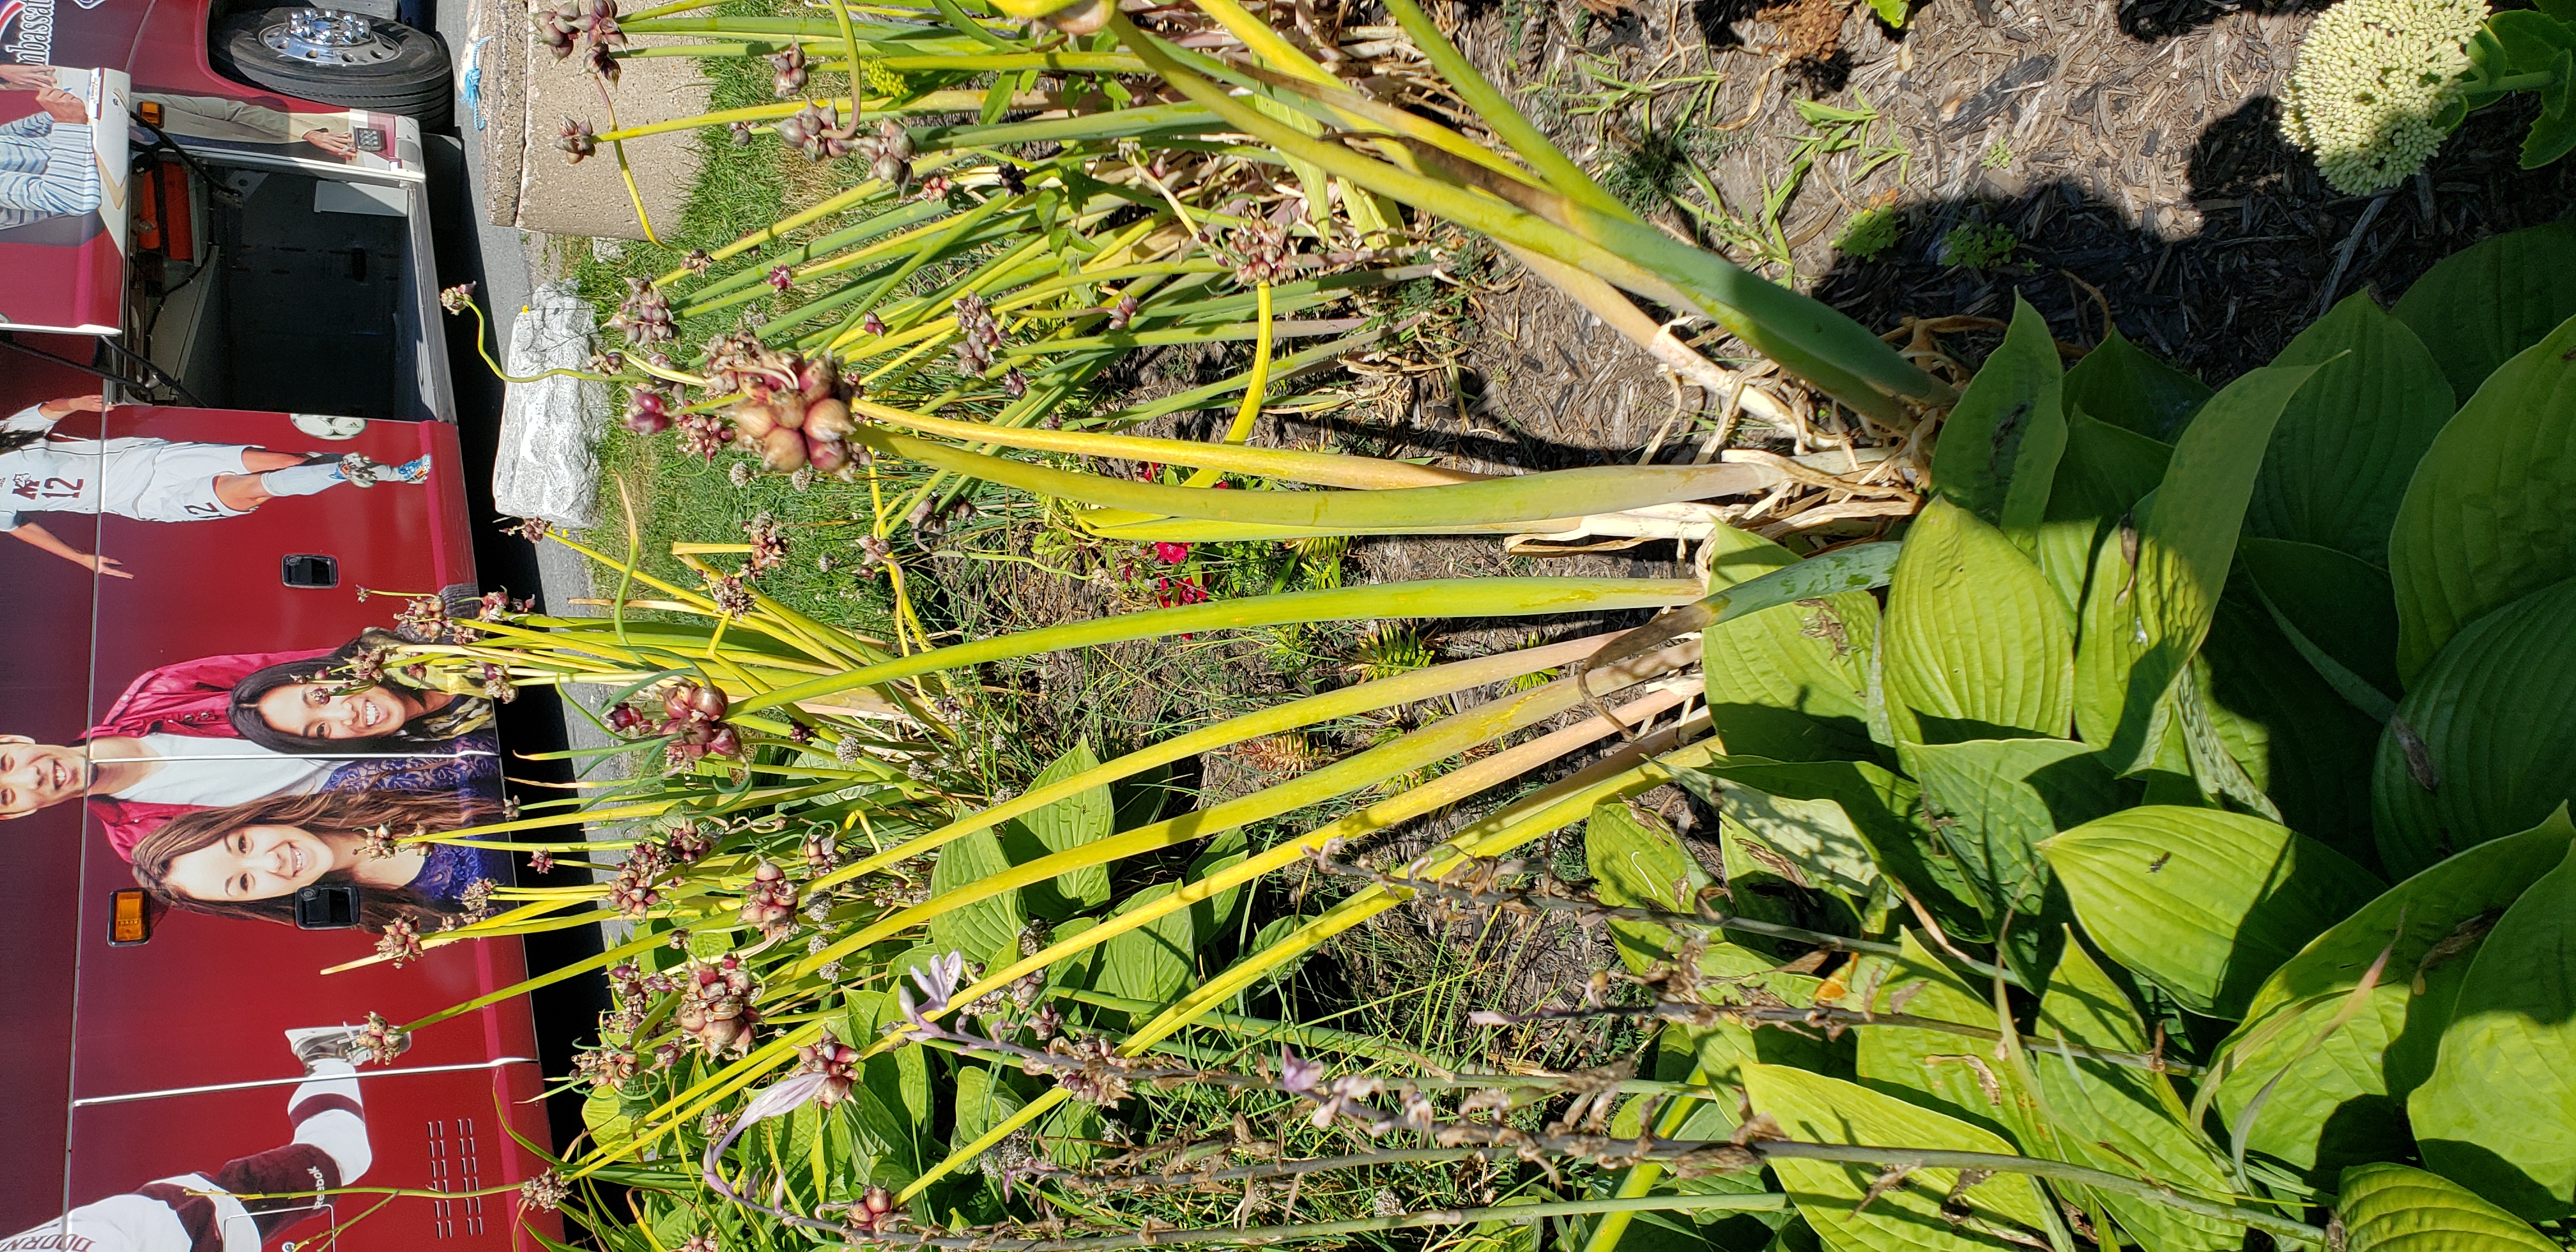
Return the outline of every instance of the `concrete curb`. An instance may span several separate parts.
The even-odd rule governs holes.
[[[484,211],[493,224],[549,234],[634,239],[646,238],[611,152],[606,148],[575,166],[554,146],[566,117],[590,122],[598,131],[610,129],[609,112],[578,55],[559,61],[536,41],[527,0],[477,0],[472,34],[480,49],[480,112],[486,128],[479,132],[487,175]],[[622,61],[620,81],[610,92],[617,125],[630,126],[704,113],[710,93],[694,58],[653,58]],[[644,137],[625,144],[641,198],[658,234],[673,228],[697,165],[694,131]],[[637,47],[686,42],[672,36],[636,36]]]

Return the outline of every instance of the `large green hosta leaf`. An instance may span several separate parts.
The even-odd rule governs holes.
[[[1024,863],[1114,834],[1111,789],[1105,785],[1071,795],[1005,824],[1002,837],[1004,849],[1014,863]],[[1090,866],[1062,875],[1046,883],[1022,889],[1023,901],[1031,912],[1057,921],[1077,911],[1106,903],[1111,892],[1107,866]],[[1099,766],[1087,744],[1078,744],[1040,773],[1027,789],[1038,790]]]
[[[2078,408],[2097,419],[2167,444],[2180,437],[2212,392],[2196,378],[2158,360],[2137,347],[2113,326],[2103,342],[2065,374],[2062,394],[2070,410]]]
[[[2576,318],[2571,318],[2496,369],[2435,439],[2414,472],[2390,536],[2389,562],[2400,623],[2398,665],[2401,676],[2412,685],[2453,636],[2480,617],[2576,571],[2576,469]]]
[[[1957,1170],[1920,1169],[1863,1210],[1857,1207],[1881,1172],[1880,1167],[1777,1158],[1770,1163],[1800,1211],[1836,1252],[1959,1252],[2028,1246],[1957,1226],[1943,1216],[1943,1200],[1957,1181]],[[2013,1145],[1995,1134],[1851,1083],[1777,1065],[1751,1065],[1745,1069],[1746,1091],[1755,1110],[1772,1118],[1791,1138],[1812,1142],[2013,1154]],[[2029,1175],[1996,1174],[1963,1191],[1955,1201],[1975,1218],[2031,1232],[2047,1231],[2046,1199]]]
[[[1933,489],[1942,497],[2006,531],[2028,551],[2031,537],[2045,513],[2052,482],[2068,434],[2060,397],[2064,374],[2047,321],[2016,293],[2014,313],[2006,337],[1978,371],[1943,424],[1932,467]]]
[[[1980,941],[1989,936],[1978,896],[1957,861],[1936,845],[1925,822],[1917,784],[1867,761],[1778,762],[1728,757],[1682,775],[1685,786],[1722,807],[1730,793],[1748,790],[1786,801],[1834,805],[1835,814],[1809,809],[1816,817],[1840,817],[1830,827],[1860,841],[1878,871],[1906,887],[1952,935]],[[1693,775],[1709,781],[1694,785]]]
[[[2306,943],[2377,896],[2382,886],[2368,872],[2321,844],[2261,819],[2217,810],[2150,805],[2112,814],[2041,843],[2087,934],[2114,960],[2160,986],[2188,1009],[2220,1018],[2239,1019],[2263,979]]]
[[[2504,361],[2530,346],[2576,312],[2576,222],[2561,221],[2488,239],[2447,257],[2416,281],[2391,310],[2418,335],[2438,362],[2458,397],[2471,396]]]
[[[2458,990],[2432,1074],[2407,1100],[2408,1113],[2427,1167],[2530,1219],[2563,1219],[2576,1211],[2576,1052],[2576,850],[2509,905],[2481,946]]]
[[[1693,911],[1699,891],[1713,881],[1673,831],[1654,818],[1621,802],[1597,805],[1586,822],[1586,859],[1603,901],[1615,907],[1649,907],[1672,911]],[[1688,940],[1700,939],[1698,969],[1708,977],[1739,980],[1793,1003],[1811,1003],[1817,980],[1810,976],[1776,973],[1777,960],[1714,935],[1678,935],[1667,927],[1645,922],[1611,921],[1611,935],[1625,965],[1634,973],[1678,960]],[[1740,1082],[1739,1067],[1755,1059],[1821,1064],[1825,1057],[1810,1041],[1782,1030],[1753,1030],[1738,1023],[1721,1023],[1710,1028],[1687,1028],[1682,1035],[1708,1080],[1731,1085]]]
[[[2062,602],[2031,561],[1999,530],[1948,501],[1934,501],[1909,530],[1888,593],[1884,670],[1898,737],[1916,743],[2020,736],[2063,737],[2073,712],[2073,635]]]
[[[2047,864],[2035,849],[2040,841],[2111,812],[2120,802],[2118,783],[2086,745],[2060,739],[2013,739],[1909,746],[1905,762],[1919,780],[1937,835],[1980,890],[1997,919],[2008,908],[2024,919],[2037,918],[2045,904],[2049,879]]]
[[[1880,625],[1876,598],[1863,591],[1830,594],[1815,600],[1722,621],[1703,632],[1704,681],[1713,727],[1732,755],[1801,760],[1867,755],[1865,668]],[[1719,549],[1711,570],[1718,590],[1797,563],[1797,558],[1781,546],[1740,531],[1722,530],[1712,539]]]
[[[2037,561],[2071,615],[2079,614],[2095,551],[2105,533],[2158,487],[2170,459],[2172,447],[2069,408],[2067,447],[2059,461],[2037,547]]]
[[[2455,637],[2434,664],[2419,675],[2379,743],[2371,783],[2374,826],[2382,862],[2391,874],[2412,874],[2457,850],[2532,826],[2576,793],[2576,578],[2538,591],[2479,620]]]
[[[2381,727],[2342,698],[2282,632],[2273,617],[2233,589],[2223,599],[2195,671],[2195,682],[2228,751],[2279,810],[2283,822],[2368,866],[2378,859],[2370,836],[2369,794],[2352,783],[2368,774]]]
[[[1888,1024],[1856,1026],[1855,1071],[1860,1082],[1872,1089],[2001,1134],[2023,1139],[2036,1108],[2009,1065],[1995,1057],[1992,1042],[1956,1033]],[[1901,956],[1871,954],[1858,958],[1838,980],[1847,988],[1840,1004],[1879,1015],[1896,1014],[1993,1030],[1998,1019],[1993,1003],[1936,958],[1911,929],[1900,932]]]
[[[2335,1211],[2345,1237],[2344,1252],[2560,1252],[2559,1246],[2518,1218],[2443,1177],[2400,1164],[2376,1163],[2353,1166],[2342,1173]]]
[[[1179,909],[1135,929],[1114,936],[1101,946],[1099,963],[1091,984],[1093,990],[1158,1005],[1175,1000],[1193,981],[1197,951],[1200,941],[1191,909]],[[1127,896],[1115,913],[1126,914],[1168,896],[1180,887],[1178,883],[1162,883]]]
[[[2271,364],[2316,366],[2317,372],[2286,406],[2272,436],[2245,520],[2246,534],[2331,547],[2373,564],[2385,562],[2389,531],[2416,464],[2457,405],[2431,354],[2412,331],[2380,309],[2370,292],[2354,293],[2291,341]]]
[[[2152,500],[2136,519],[2134,568],[2128,562],[2129,541],[2117,532],[2104,538],[2085,595],[2076,670],[2076,736],[2103,751],[2118,773],[2140,768],[2152,761],[2164,730],[2158,708],[2208,631],[2232,562],[2242,521],[2262,457],[2283,407],[2313,373],[2313,367],[2272,367],[2252,371],[2210,399],[2179,441]]]
[[[2341,1167],[2402,1151],[2408,1143],[2402,1101],[2427,1075],[2460,978],[2497,917],[2533,883],[2560,863],[2576,833],[2562,812],[2533,830],[2480,845],[2403,881],[2321,935],[2267,977],[2250,1004],[2243,1024],[2220,1046],[2215,1106],[2247,1147],[2330,1181]],[[2384,950],[2390,958],[2359,1011],[2329,1035],[2325,1033]],[[2249,1128],[2246,1110],[2268,1086],[2270,1093]]]
[[[929,936],[935,949],[957,951],[976,961],[989,962],[1005,950],[1015,952],[1018,937],[1027,920],[1016,889],[1000,893],[940,912],[929,922]],[[929,883],[934,903],[942,893],[976,883],[989,876],[1008,870],[1012,864],[993,832],[987,829],[955,840],[939,848]]]
[[[2383,702],[2392,702],[2403,689],[2396,670],[2397,618],[2389,576],[2384,569],[2332,548],[2283,540],[2248,538],[2240,544],[2238,559],[2267,612],[2276,615],[2285,634],[2291,632],[2324,657],[2324,664],[2311,657],[2311,667],[2334,679],[2327,662],[2368,687]],[[2339,692],[2345,680],[2335,678]]]
[[[2042,1043],[2025,1053],[2060,1133],[2052,1137],[2047,1154],[2105,1170],[2146,1176],[2204,1196],[2223,1196],[2232,1191],[2225,1163],[2206,1140],[2189,1128],[2188,1111],[2163,1074],[2086,1058],[2070,1049],[2053,1051]],[[2109,1051],[2145,1053],[2154,1045],[2138,1013],[2118,984],[2071,938],[2048,984],[2034,1032],[2041,1039]],[[2242,1229],[2187,1213],[2127,1193],[2095,1189],[2093,1195],[2145,1249],[2229,1250],[2243,1245]]]

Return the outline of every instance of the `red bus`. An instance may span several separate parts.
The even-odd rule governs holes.
[[[514,873],[507,854],[468,847],[386,853],[383,833],[485,820],[502,808],[501,757],[488,701],[367,671],[405,596],[470,598],[478,588],[435,283],[418,120],[448,108],[446,54],[428,34],[322,9],[222,11],[207,0],[0,0],[0,632],[0,836],[20,861],[0,884],[0,942],[12,1011],[0,1033],[1,1250],[259,1252],[259,1248],[458,1249],[527,1246],[514,1189],[542,1166],[511,1134],[547,1141],[535,1031],[524,1000],[508,1000],[418,1032],[396,1056],[368,1022],[404,1023],[523,980],[527,957],[513,942],[451,943],[401,964],[369,957],[476,913]]]

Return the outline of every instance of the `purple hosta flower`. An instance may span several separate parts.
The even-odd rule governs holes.
[[[872,335],[881,336],[888,332],[886,326],[876,311],[871,310],[864,315],[861,324],[863,330]]]
[[[691,961],[684,976],[681,999],[673,1014],[674,1024],[698,1043],[710,1060],[728,1052],[738,1056],[748,1054],[759,1013],[751,1003],[752,988],[749,975],[735,955],[729,953],[711,964]]]
[[[1384,1083],[1375,1077],[1348,1075],[1334,1080],[1322,1087],[1321,1102],[1309,1122],[1316,1130],[1329,1129],[1348,1105],[1366,1100],[1383,1090]]]
[[[674,420],[679,449],[685,454],[697,456],[710,464],[732,439],[728,421],[718,413],[679,414]]]
[[[420,957],[424,950],[421,936],[416,925],[408,918],[397,918],[387,923],[380,935],[376,948],[377,955],[388,959],[396,969]]]
[[[861,1059],[859,1050],[835,1039],[827,1029],[815,1044],[799,1046],[796,1050],[800,1060],[799,1072],[818,1073],[824,1078],[812,1098],[826,1108],[833,1106],[850,1093]]]
[[[439,301],[443,310],[451,314],[461,313],[470,305],[475,284],[469,281],[444,288],[440,294]]]
[[[1126,330],[1139,310],[1139,302],[1133,294],[1123,295],[1113,307],[1107,320],[1107,328],[1112,331]]]
[[[788,553],[788,545],[781,525],[772,513],[763,510],[743,526],[751,547],[746,567],[750,573],[756,574],[785,563]]]
[[[631,345],[670,342],[676,335],[676,326],[668,297],[657,287],[640,278],[628,277],[628,292],[619,309],[608,321],[609,326],[620,331]]]
[[[957,990],[965,974],[966,962],[961,953],[953,951],[930,959],[927,970],[917,964],[908,972],[913,986],[897,985],[898,1006],[912,1029],[909,1033],[916,1038],[937,1037],[945,1032],[925,1016],[922,1001],[915,998],[914,987],[919,988],[931,1011],[943,1010]]]
[[[571,1184],[550,1166],[524,1182],[520,1190],[523,1208],[543,1211],[554,1211],[570,1196]]]
[[[388,1064],[409,1048],[409,1033],[395,1026],[379,1013],[369,1012],[367,1023],[355,1032],[343,1054],[354,1064]]]
[[[793,272],[787,265],[772,266],[765,276],[765,281],[775,290],[782,293],[786,292],[794,285],[795,279]]]
[[[1280,1057],[1280,1085],[1286,1091],[1297,1094],[1312,1094],[1323,1079],[1325,1071],[1319,1063],[1300,1057],[1291,1049],[1283,1048]]]
[[[590,123],[567,117],[559,134],[556,147],[567,154],[569,163],[577,164],[585,158],[594,154],[597,147],[596,135]]]
[[[759,929],[765,936],[773,938],[785,933],[792,924],[797,908],[798,894],[795,884],[787,880],[784,871],[773,863],[764,860],[758,864],[746,889],[740,912],[742,923]]]
[[[613,55],[609,46],[602,43],[591,43],[585,54],[586,68],[612,86],[618,83],[621,70],[618,58]]]
[[[791,43],[785,49],[766,57],[774,72],[773,94],[782,98],[793,96],[802,89],[808,78],[807,59],[801,44]]]

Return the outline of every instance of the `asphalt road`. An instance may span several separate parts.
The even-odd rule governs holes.
[[[589,594],[590,586],[579,557],[557,544],[531,544],[501,530],[490,486],[505,386],[480,359],[471,317],[449,317],[447,341],[473,518],[477,567],[484,586],[536,597],[541,611],[578,613],[571,601]],[[492,352],[501,356],[514,318],[532,291],[531,239],[512,227],[494,226],[484,219],[484,160],[472,111],[460,102],[455,123],[446,133],[426,135],[440,286],[472,281],[493,326]],[[523,756],[606,742],[596,727],[546,691],[537,689],[502,707],[499,730],[514,758],[507,769],[521,803],[561,797],[560,791],[525,783],[568,783],[573,773],[565,761],[527,761]],[[555,984],[531,996],[545,1072],[552,1078],[569,1074],[575,1043],[595,1040],[599,1014],[609,1007],[605,978],[596,973]],[[532,974],[576,963],[603,950],[601,930],[589,927],[528,937],[526,941]],[[461,83],[473,6],[465,0],[439,0],[434,14],[425,14],[457,60]],[[569,1143],[582,1129],[577,1088],[548,1101],[557,1143]],[[587,875],[560,868],[543,881],[555,885],[579,884]]]

